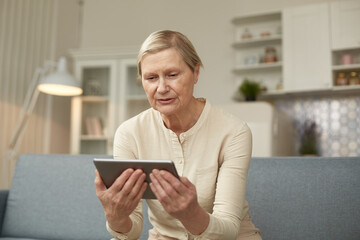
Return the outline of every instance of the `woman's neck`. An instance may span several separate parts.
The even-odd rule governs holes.
[[[205,105],[205,101],[197,100],[199,99],[194,98],[193,102],[186,111],[187,112],[183,112],[176,114],[168,116],[164,115],[161,115],[164,123],[166,127],[176,133],[179,138],[180,134],[187,131],[195,125],[199,118],[202,112]]]

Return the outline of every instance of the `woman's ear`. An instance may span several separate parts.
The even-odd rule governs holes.
[[[195,85],[198,81],[198,79],[200,71],[200,64],[198,64],[195,66],[194,73],[194,83]]]

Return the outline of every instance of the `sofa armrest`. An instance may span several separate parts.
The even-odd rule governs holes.
[[[9,190],[0,190],[0,236],[2,231],[3,220],[5,212],[7,202],[7,198],[9,193]]]

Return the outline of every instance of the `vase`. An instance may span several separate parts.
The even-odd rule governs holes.
[[[256,96],[246,96],[245,99],[247,101],[256,101]]]

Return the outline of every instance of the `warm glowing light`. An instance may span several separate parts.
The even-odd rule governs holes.
[[[81,88],[77,87],[64,85],[56,84],[50,84],[42,83],[44,84],[39,84],[38,87],[39,91],[43,92],[47,94],[61,96],[72,96],[81,95],[83,91]]]

